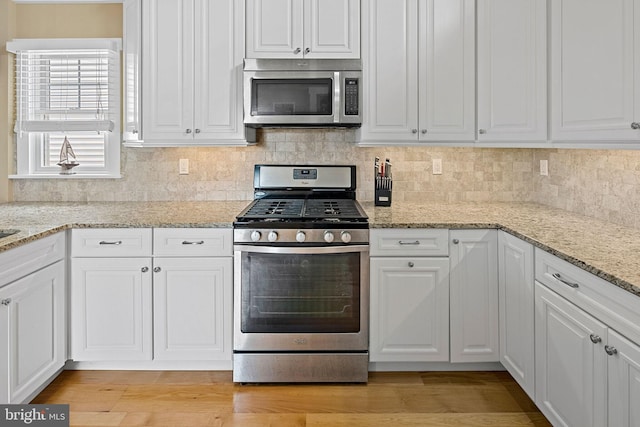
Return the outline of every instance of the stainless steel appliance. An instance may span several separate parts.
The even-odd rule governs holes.
[[[320,166],[256,165],[254,173],[255,200],[237,216],[234,226],[234,337],[233,376],[235,382],[367,382],[368,373],[369,240],[368,218],[355,198],[356,166]]]
[[[324,60],[284,59],[244,59],[244,124],[249,127],[299,126],[306,127],[360,127],[362,122],[362,90],[361,83],[362,79],[361,64],[360,60],[344,60],[328,59]]]

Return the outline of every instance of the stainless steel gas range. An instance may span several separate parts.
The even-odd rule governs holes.
[[[234,224],[234,336],[233,379],[237,382],[367,382],[368,373],[369,240],[368,218],[355,198],[356,180],[356,166],[323,166],[257,165],[254,171],[255,200],[238,216]]]

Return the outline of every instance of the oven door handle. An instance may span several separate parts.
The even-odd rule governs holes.
[[[279,246],[237,245],[234,245],[234,252],[241,252],[265,253],[274,254],[323,254],[346,253],[354,253],[369,252],[369,245],[363,245],[332,246],[310,247],[312,246],[301,247]]]

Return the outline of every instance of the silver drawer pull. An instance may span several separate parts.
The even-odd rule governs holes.
[[[99,244],[102,245],[120,245],[124,242],[120,241],[100,241]]]
[[[605,345],[605,352],[610,356],[616,355],[618,352],[618,351],[615,347],[607,345]]]
[[[572,288],[578,288],[580,284],[576,283],[570,282],[562,278],[560,274],[558,273],[554,273],[552,276],[557,280],[566,285]]]
[[[593,334],[591,334],[590,337],[591,342],[595,344],[602,342],[602,338],[600,336]]]
[[[399,241],[398,244],[401,245],[420,245],[420,241],[416,240],[417,241],[406,242],[408,241]]]
[[[203,245],[204,243],[205,242],[201,240],[199,241],[184,241],[183,240],[182,245]]]

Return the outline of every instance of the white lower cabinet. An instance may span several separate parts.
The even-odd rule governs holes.
[[[371,233],[371,315],[370,362],[497,362],[499,358],[498,321],[497,230],[386,229],[373,229]]]
[[[536,283],[535,293],[536,309],[536,404],[554,426],[598,427],[606,425],[606,355],[599,343],[607,339],[607,329],[605,325],[541,284]]]
[[[499,297],[499,321],[500,361],[505,368],[518,383],[531,399],[535,399],[534,353],[534,249],[532,245],[501,230],[498,235]]]
[[[71,356],[74,361],[152,360],[152,294],[151,257],[144,258],[72,258],[71,295]]]
[[[625,427],[640,426],[640,346],[632,342],[613,330],[610,330],[608,336],[608,353],[612,353],[608,359],[608,426],[613,427]]]
[[[64,365],[66,358],[65,268],[64,261],[58,261],[50,266],[28,275],[0,289],[0,342],[2,350],[0,357],[0,385],[0,403],[24,403]]]
[[[371,314],[370,337],[370,362],[386,362],[449,361],[449,281],[448,277],[449,263],[448,258],[437,258],[415,257],[405,258],[373,257],[370,262],[371,274]]]
[[[594,426],[625,427],[640,426],[640,345],[640,300],[617,287],[546,252],[535,249],[535,317],[536,404],[554,426]]]
[[[499,362],[498,270],[497,247],[497,230],[450,230],[450,332],[451,362]]]
[[[93,229],[73,230],[71,294],[71,347],[73,360],[77,362],[154,361],[231,361],[232,307],[232,229],[161,229]]]
[[[154,258],[153,292],[154,322],[154,360],[231,360],[231,340],[232,294],[229,286],[231,282],[232,258]]]

